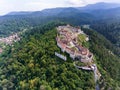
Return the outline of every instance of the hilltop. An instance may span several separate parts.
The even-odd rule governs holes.
[[[73,27],[69,25],[65,26],[61,26],[57,27],[57,31],[58,33],[56,39],[58,47],[63,51],[61,52],[65,52],[73,59],[74,65],[76,68],[91,71],[93,70],[95,75],[94,74],[95,80],[95,84],[100,78],[101,74],[100,74],[94,61],[93,55],[89,50],[88,48],[85,48],[85,46],[87,43],[85,42],[89,41],[89,36],[86,35],[80,28],[81,27],[77,28]],[[82,63],[84,63],[84,66],[82,65],[83,66],[79,65],[81,66],[76,65],[77,62],[77,64]],[[67,56],[66,58],[64,55],[65,59],[64,58],[62,59],[66,61],[67,60]],[[57,56],[60,57],[62,56],[58,54]]]

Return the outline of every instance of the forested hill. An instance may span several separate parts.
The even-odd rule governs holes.
[[[17,90],[39,90],[37,89],[44,90],[95,90],[94,76],[92,72],[82,70],[78,70],[78,69],[74,67],[72,59],[70,58],[68,54],[64,53],[63,54],[67,55],[68,60],[65,62],[61,59],[55,56],[54,53],[55,51],[60,52],[62,53],[58,47],[57,48],[56,40],[55,40],[57,32],[56,31],[56,27],[60,25],[63,25],[65,23],[54,22],[56,23],[51,23],[36,27],[26,32],[26,33],[21,36],[24,37],[20,40],[22,41],[17,42],[11,47],[6,48],[5,52],[1,55],[0,62],[0,89]],[[100,71],[102,75],[100,84],[100,88],[104,88],[104,90],[112,89],[113,90],[118,90],[120,87],[120,77],[119,79],[120,71],[120,64],[119,57],[112,53],[113,48],[108,46],[110,46],[110,42],[103,37],[103,36],[92,30],[82,28],[87,35],[89,35],[90,40],[89,43],[89,47],[90,51],[94,54],[95,58],[95,62],[97,63],[98,68]]]

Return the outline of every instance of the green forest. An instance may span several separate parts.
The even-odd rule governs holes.
[[[115,45],[115,46],[120,47],[120,24],[119,20],[115,20],[111,19],[113,20],[103,20],[96,23],[91,24],[91,28],[92,28],[102,34]]]
[[[1,54],[0,63],[0,89],[7,90],[5,89],[12,90],[95,90],[94,73],[91,71],[85,71],[74,67],[72,59],[70,58],[68,54],[64,53],[67,57],[68,58],[66,62],[59,58],[54,55],[55,51],[56,52],[62,53],[60,49],[60,48],[57,47],[56,41],[55,39],[57,34],[56,27],[60,25],[64,25],[66,23],[55,22],[51,22],[51,23],[40,25],[29,30],[20,36],[23,37],[19,42],[15,42],[12,46],[7,46],[6,50]],[[105,38],[101,35],[94,31],[89,29],[82,28],[83,31],[90,37],[89,46],[90,51],[94,54],[96,64],[97,64],[98,68],[102,75],[101,79],[99,83],[100,84],[100,88],[104,88],[106,90],[110,89],[114,90],[118,90],[120,86],[120,77],[119,79],[120,71],[120,63],[119,59],[120,59],[117,54],[112,54],[108,51],[110,51],[114,53],[116,50],[112,44]]]

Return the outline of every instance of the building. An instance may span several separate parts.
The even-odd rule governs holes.
[[[74,61],[75,58],[79,58],[81,62],[87,63],[88,62],[92,62],[93,54],[86,48],[80,45],[79,46],[77,42],[78,36],[78,35],[83,34],[84,34],[84,32],[79,28],[75,28],[69,25],[65,26],[61,26],[57,27],[58,34],[57,35],[56,39],[58,47],[62,49],[61,50],[64,52],[67,52]],[[87,35],[85,33],[86,38],[86,41],[90,40],[89,39]]]

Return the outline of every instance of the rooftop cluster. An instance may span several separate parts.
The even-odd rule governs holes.
[[[4,43],[8,45],[9,44],[10,45],[14,42],[21,40],[20,39],[17,33],[15,34],[14,34],[8,37],[4,38],[0,38],[0,42]]]
[[[84,41],[88,41],[89,39],[87,35],[79,28],[81,27],[78,27],[76,28],[69,25],[65,25],[67,26],[61,26],[57,27],[58,34],[57,35],[57,39],[56,37],[58,47],[60,47],[63,52],[67,52],[70,56],[70,57],[74,59],[77,58],[82,62],[86,63],[88,62],[92,62],[93,54],[86,48],[82,46],[81,42]]]
[[[20,38],[17,33],[12,35],[11,35],[8,37],[4,38],[0,38],[0,55],[2,53],[5,47],[5,45],[12,45],[12,43],[20,40]]]

